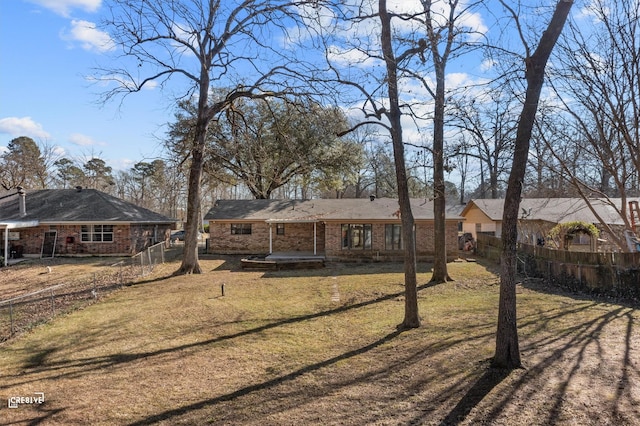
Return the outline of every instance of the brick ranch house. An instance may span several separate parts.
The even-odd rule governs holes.
[[[402,259],[404,248],[398,201],[394,199],[370,197],[371,199],[256,200],[218,200],[204,218],[209,224],[210,238],[207,251],[213,254],[270,254],[281,252],[296,254],[306,253],[324,257],[329,260],[363,259],[386,260]],[[420,260],[432,259],[434,252],[434,223],[433,202],[413,198],[411,202],[414,217],[417,255]],[[463,218],[448,212],[446,216],[446,235],[447,255],[452,259],[457,257],[458,224]]]
[[[132,255],[158,242],[169,242],[171,229],[175,228],[175,221],[147,209],[139,207],[97,190],[77,188],[75,189],[53,189],[37,190],[27,193],[20,189],[15,193],[6,195],[0,199],[0,254],[6,258],[5,253],[30,257],[47,257],[62,255],[70,256],[87,255]]]

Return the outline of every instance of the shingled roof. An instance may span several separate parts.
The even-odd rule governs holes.
[[[361,199],[325,199],[303,200],[266,200],[262,199],[244,200],[218,200],[205,216],[205,220],[213,221],[220,220],[257,221],[278,221],[282,222],[340,220],[358,221],[373,220],[398,220],[399,203],[397,199],[387,198],[377,198],[373,200],[359,198]],[[413,215],[415,220],[434,220],[433,202],[422,199],[413,199],[411,202]],[[446,218],[450,220],[463,220],[459,215],[448,212]]]
[[[573,221],[582,221],[588,223],[595,223],[599,222],[585,201],[581,198],[523,198],[520,204],[520,219],[531,220],[541,220],[553,223],[563,223]],[[493,221],[502,221],[504,199],[474,199],[467,204],[461,214],[464,216],[469,209],[474,205],[482,211]],[[590,202],[595,210],[606,223],[613,225],[624,225],[622,219],[609,202],[599,199],[591,199]],[[615,205],[620,206],[622,201],[618,199],[610,199]]]
[[[150,223],[163,224],[174,223],[175,220],[94,189],[47,189],[43,190],[26,191],[26,215],[20,215],[19,196],[18,194],[0,200],[0,221],[37,221],[45,223],[100,222],[133,223]]]

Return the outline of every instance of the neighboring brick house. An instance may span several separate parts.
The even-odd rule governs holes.
[[[270,254],[280,252],[296,252],[320,255],[330,260],[349,259],[368,259],[393,260],[402,258],[404,247],[398,201],[394,199],[374,197],[369,199],[262,200],[218,200],[204,218],[209,224],[210,239],[208,246],[209,253],[224,254]],[[422,260],[432,259],[434,252],[434,223],[433,202],[415,198],[412,202],[412,211],[415,221],[416,249],[418,258]],[[459,216],[446,213],[446,239],[447,253],[450,258],[457,257],[458,224],[463,219]]]
[[[0,199],[0,256],[7,252],[26,256],[77,255],[132,255],[155,243],[169,241],[171,229],[175,228],[175,221],[162,215],[122,200],[97,190],[77,188],[75,189],[53,189],[37,190],[26,193],[20,190]]]

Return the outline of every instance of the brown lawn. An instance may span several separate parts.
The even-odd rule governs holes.
[[[164,264],[153,276],[102,297],[100,302],[58,318],[0,345],[0,424],[154,424],[297,425],[301,424],[376,425],[420,424],[435,425],[640,425],[640,312],[633,306],[589,299],[582,296],[554,291],[531,279],[517,286],[521,350],[526,368],[510,372],[490,370],[497,312],[498,280],[489,266],[481,263],[453,263],[448,266],[455,282],[429,286],[429,265],[420,265],[420,309],[423,327],[399,333],[395,327],[403,316],[403,278],[400,264],[332,264],[322,270],[267,272],[241,271],[236,258],[202,259],[205,274],[179,277],[169,276],[179,263]],[[12,397],[34,397],[36,392],[44,392],[45,402],[7,407]],[[57,265],[50,275],[67,273],[65,265]],[[7,275],[0,274],[0,288],[11,284]]]

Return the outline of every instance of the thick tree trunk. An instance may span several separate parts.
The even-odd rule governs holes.
[[[390,122],[396,172],[403,237],[405,247],[404,256],[405,300],[405,314],[403,322],[398,326],[402,329],[420,327],[420,320],[418,312],[417,294],[416,257],[414,233],[414,222],[410,202],[402,136],[401,117],[397,77],[397,65],[391,42],[391,25],[390,18],[386,8],[386,0],[379,0],[379,13],[382,27],[381,36],[382,49],[387,68],[387,78],[389,102],[389,109],[387,116]]]
[[[434,261],[433,272],[431,280],[432,283],[443,283],[451,280],[448,274],[447,265],[447,256],[445,214],[446,207],[444,169],[444,124],[445,102],[445,65],[441,58],[435,63],[436,85],[434,113],[434,132],[433,151],[434,173]]]
[[[208,105],[209,97],[209,74],[204,68],[201,72],[201,80],[198,104],[198,111],[193,145],[191,149],[191,161],[188,180],[187,211],[186,216],[184,252],[181,266],[175,273],[176,275],[187,274],[198,274],[202,273],[198,257],[198,232],[201,225],[201,185],[205,154],[206,137],[210,123],[213,117],[213,112]]]
[[[561,32],[573,2],[569,0],[559,0],[553,16],[534,54],[525,60],[526,66],[527,91],[517,130],[513,163],[508,183],[504,206],[502,232],[501,272],[498,323],[496,337],[496,351],[492,363],[494,367],[511,369],[522,367],[518,340],[516,306],[516,261],[517,227],[522,186],[526,168],[532,131],[544,80],[545,67],[552,50]]]
[[[187,274],[198,274],[202,272],[199,264],[198,251],[198,233],[200,225],[201,211],[200,199],[201,191],[201,180],[203,165],[203,153],[201,149],[192,151],[191,165],[188,180],[188,189],[187,206],[185,230],[184,249],[181,267],[175,273],[176,275]]]

